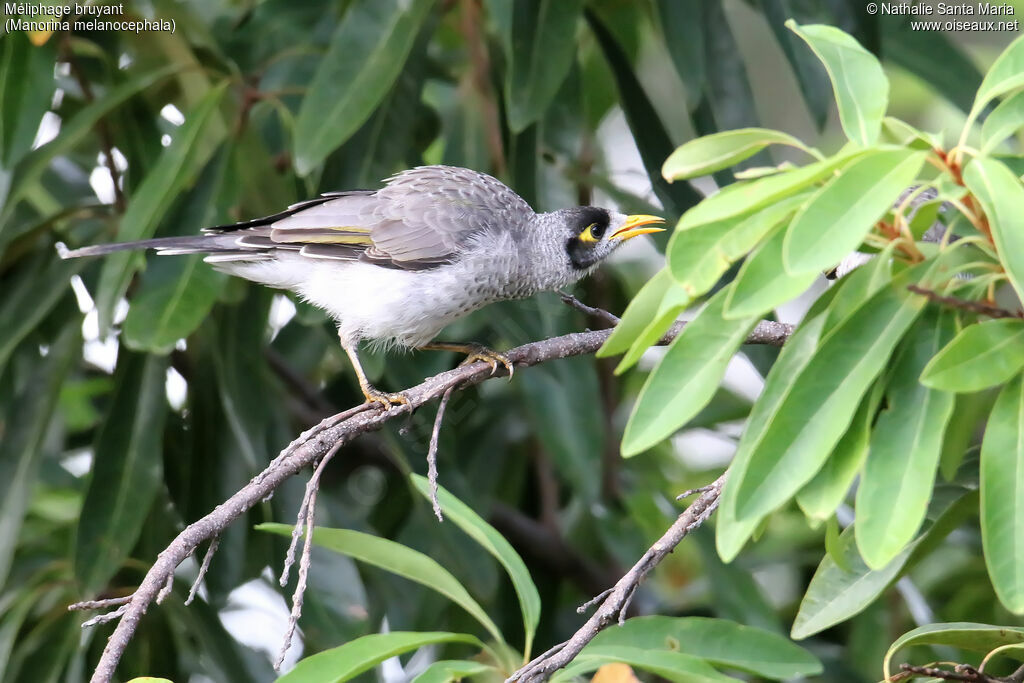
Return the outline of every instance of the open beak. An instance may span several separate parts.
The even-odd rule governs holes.
[[[645,227],[654,224],[661,224],[665,222],[663,218],[650,215],[629,215],[622,227],[612,234],[610,239],[621,241],[625,241],[640,235],[654,233],[664,231],[664,228],[658,227]]]

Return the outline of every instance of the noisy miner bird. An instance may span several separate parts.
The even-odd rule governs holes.
[[[202,254],[216,269],[275,288],[290,290],[328,313],[337,323],[341,344],[350,359],[366,399],[388,408],[409,402],[402,394],[381,392],[370,384],[358,360],[357,347],[361,340],[416,349],[449,350],[467,354],[466,362],[485,361],[495,370],[499,362],[512,372],[508,357],[476,344],[434,342],[435,336],[449,323],[492,302],[527,297],[537,292],[565,287],[590,273],[619,246],[635,236],[661,231],[661,217],[623,214],[589,205],[538,214],[510,188],[489,175],[463,168],[435,165],[406,170],[386,180],[384,188],[330,193],[294,205],[275,215],[206,229],[198,236],[160,238],[71,249],[58,245],[62,258],[102,255],[123,250],[154,248],[160,255]]]

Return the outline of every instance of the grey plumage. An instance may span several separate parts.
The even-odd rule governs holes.
[[[652,216],[629,216],[595,207],[577,207],[539,215],[518,195],[495,178],[469,169],[426,165],[391,176],[381,189],[331,193],[294,205],[276,215],[207,229],[199,236],[163,238],[61,251],[61,257],[94,256],[127,249],[154,248],[161,254],[202,253],[215,268],[273,287],[293,290],[337,320],[341,342],[352,359],[367,399],[390,405],[403,399],[373,390],[362,373],[354,350],[360,340],[424,348],[448,323],[493,301],[525,297],[539,291],[564,287],[586,275],[624,241],[661,228],[644,227],[662,220]],[[469,356],[508,363],[497,354],[472,350]]]

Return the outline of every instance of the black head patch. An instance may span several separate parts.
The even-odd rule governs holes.
[[[607,231],[610,223],[610,216],[607,210],[598,207],[587,206],[575,208],[570,216],[569,223],[571,230],[571,235],[567,241],[566,248],[572,265],[576,270],[587,270],[600,260],[596,247]],[[589,229],[592,240],[581,239],[581,235]]]

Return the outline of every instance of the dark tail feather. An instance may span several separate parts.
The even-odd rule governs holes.
[[[142,249],[156,249],[162,252],[179,253],[204,253],[224,248],[217,239],[218,235],[201,235],[197,236],[175,237],[158,238],[127,242],[104,244],[90,246],[69,250],[65,244],[59,242],[55,245],[59,255],[62,259],[105,255],[117,252]]]

